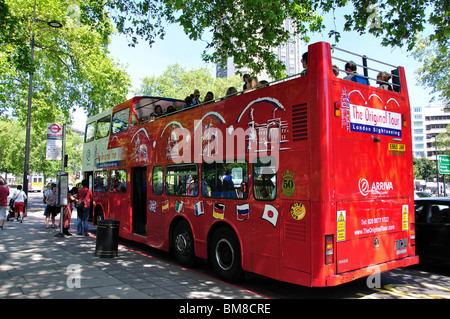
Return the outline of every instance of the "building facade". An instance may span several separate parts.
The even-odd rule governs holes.
[[[415,106],[411,107],[412,125],[413,156],[417,158],[425,157],[430,160],[436,160],[436,152],[435,139],[438,134],[446,131],[446,127],[450,124],[450,109],[442,106]],[[438,152],[439,154],[443,152]]]
[[[301,61],[302,57],[301,48],[301,40],[300,35],[294,36],[294,29],[291,18],[284,21],[284,28],[290,32],[291,37],[288,42],[278,47],[273,50],[278,57],[278,59],[284,63],[286,67],[286,72],[287,76],[294,75],[300,73],[303,69]],[[229,58],[226,65],[216,64],[216,78],[225,78],[236,73],[239,70],[241,74],[250,73],[250,70],[246,69],[242,69],[238,70],[234,64],[232,58]],[[266,80],[270,82],[276,80],[271,78],[266,72],[257,75],[259,80]]]

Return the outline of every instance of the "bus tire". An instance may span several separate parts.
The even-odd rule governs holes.
[[[243,276],[243,272],[241,264],[241,252],[239,240],[234,231],[226,227],[220,228],[212,235],[209,254],[211,263],[213,268],[221,278],[229,282],[236,282],[241,280]]]
[[[172,242],[174,255],[177,261],[182,265],[186,267],[191,267],[195,261],[194,240],[192,232],[188,223],[184,220],[177,223],[174,229]]]

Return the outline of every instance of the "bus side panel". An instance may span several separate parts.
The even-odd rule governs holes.
[[[277,207],[276,203],[272,202],[265,203],[260,201],[255,201],[251,206],[251,210],[250,214],[256,215],[251,217],[252,227],[252,250],[253,272],[276,279],[278,279],[280,275],[280,222],[283,218],[279,215],[284,213],[278,208],[273,209],[273,207]]]

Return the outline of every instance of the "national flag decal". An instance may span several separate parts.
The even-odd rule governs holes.
[[[277,210],[274,206],[267,204],[266,203],[262,218],[268,221],[275,227],[276,227],[278,217],[278,213],[279,214]]]
[[[224,204],[214,203],[213,206],[213,217],[217,219],[224,219],[225,206]]]
[[[244,204],[240,205],[236,205],[236,207],[237,217],[238,221],[243,221],[249,219],[249,204]]]
[[[194,205],[194,210],[195,216],[199,216],[204,214],[204,206],[203,201],[200,201],[195,204]]]

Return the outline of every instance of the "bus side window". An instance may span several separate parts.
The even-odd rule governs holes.
[[[95,138],[95,122],[91,122],[93,123],[89,123],[86,125],[85,138],[85,143],[93,141]]]
[[[163,193],[163,167],[161,166],[155,166],[154,168],[153,166],[152,182],[152,186],[153,194],[156,195],[162,195]]]
[[[222,198],[229,198],[246,199],[248,195],[248,166],[247,162],[240,163],[242,162],[235,161],[234,163],[202,163],[202,181],[201,190],[203,197]]]
[[[180,164],[178,165],[170,165],[166,167],[166,174],[165,179],[166,193],[167,195],[182,196],[198,196],[198,172],[197,165],[193,164]]]
[[[109,134],[111,118],[109,114],[108,116],[102,118],[97,121],[97,126],[96,139],[101,139],[99,138],[107,137]]]
[[[111,125],[111,134],[115,134],[126,131],[128,129],[129,115],[129,108],[126,108],[113,114]]]
[[[110,173],[109,186],[109,190],[110,192],[121,193],[126,193],[127,187],[127,173],[126,169],[117,169],[115,170],[111,170]]]
[[[97,171],[95,172],[94,183],[94,191],[101,192],[106,192],[108,189],[107,185],[108,177],[108,171],[104,170],[105,171]]]
[[[276,185],[277,181],[276,174],[276,167],[274,162],[273,164],[274,158],[266,158],[262,159],[258,158],[257,162],[253,163],[253,194],[255,199],[260,200],[274,200],[276,197]]]

